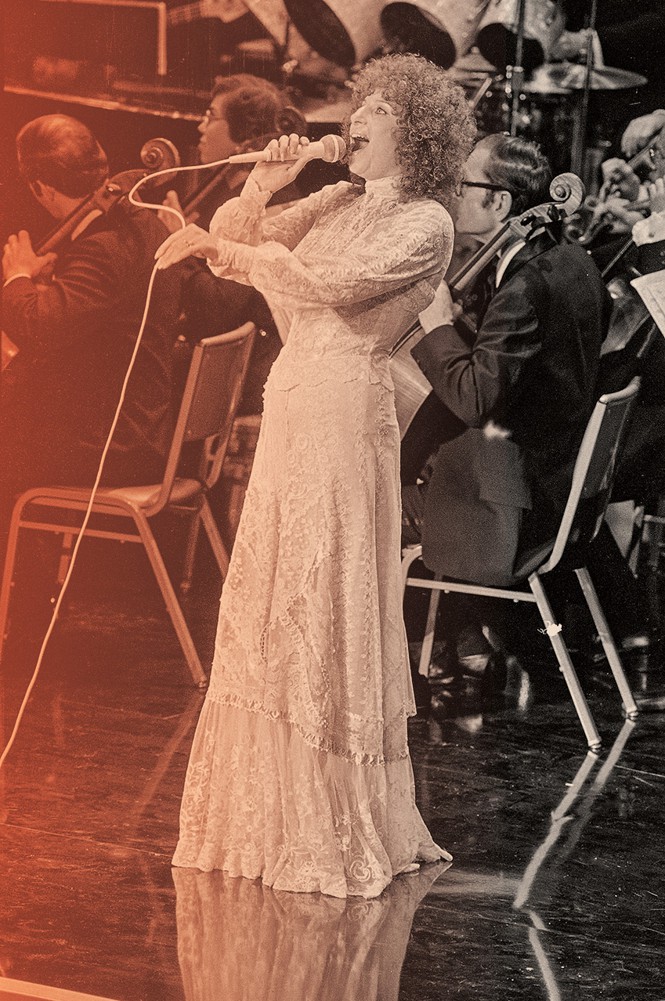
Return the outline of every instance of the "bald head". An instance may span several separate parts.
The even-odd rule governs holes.
[[[39,117],[26,124],[19,132],[16,141],[17,155],[21,173],[29,183],[42,182],[70,198],[84,198],[99,188],[108,175],[107,156],[90,130],[78,120],[66,115],[54,114]]]

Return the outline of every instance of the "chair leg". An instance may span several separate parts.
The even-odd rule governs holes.
[[[180,585],[180,591],[184,594],[188,594],[191,588],[194,568],[195,558],[200,526],[200,511],[196,510],[191,519],[188,527],[183,560],[183,567]]]
[[[623,709],[626,716],[632,719],[636,717],[639,712],[623,668],[616,646],[587,568],[583,567],[575,571],[588,608],[591,614],[598,634],[600,638],[622,700]]]
[[[659,515],[645,515],[642,524],[642,534],[641,541],[646,541],[648,545],[648,555],[647,560],[649,568],[653,570],[658,569],[660,558],[660,550],[665,520]]]
[[[559,629],[551,628],[554,623],[554,615],[540,578],[537,574],[532,574],[528,580],[550,640],[585,734],[589,748],[596,751],[601,745],[601,739],[596,727],[567,648]]]
[[[418,545],[406,547],[402,552],[401,568],[402,578],[402,596],[404,597],[406,591],[408,574],[412,564],[422,555],[422,547]]]
[[[17,503],[14,508],[10,522],[0,595],[0,659],[1,657],[7,631],[8,612],[13,583],[16,553],[18,543],[19,525],[24,506]]]
[[[637,577],[640,564],[641,550],[641,545],[644,528],[644,516],[645,512],[643,506],[638,506],[635,510],[635,517],[632,535],[626,557],[626,561],[633,575]]]
[[[419,666],[419,674],[427,678],[429,675],[429,669],[432,658],[437,613],[440,600],[440,596],[441,592],[437,589],[431,589],[430,595],[426,625],[421,651]],[[439,575],[434,579],[440,579]]]
[[[133,516],[145,548],[172,622],[179,640],[194,682],[200,687],[205,687],[207,683],[207,678],[202,668],[200,660],[158,546],[146,519],[138,512],[134,511]]]
[[[648,553],[647,562],[650,569],[654,570],[658,569],[660,558],[660,550],[665,522],[665,497],[661,496],[658,499],[656,514],[644,513],[642,520],[640,542],[648,544]]]
[[[212,513],[207,498],[204,496],[200,514],[211,548],[216,559],[223,581],[228,573],[229,563],[229,555],[220,535],[219,530]]]

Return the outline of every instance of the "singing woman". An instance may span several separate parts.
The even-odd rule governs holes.
[[[181,811],[180,838],[173,864],[257,878],[278,889],[371,897],[379,895],[395,874],[449,855],[434,843],[416,807],[413,776],[407,743],[407,719],[414,707],[401,605],[400,558],[399,437],[387,351],[432,297],[452,253],[453,229],[446,207],[473,139],[474,124],[463,94],[437,67],[414,55],[390,55],[368,64],[357,77],[348,129],[350,172],[365,183],[342,182],[325,188],[273,218],[264,217],[271,195],[296,177],[306,161],[297,158],[307,141],[293,134],[268,144],[275,161],[256,165],[240,197],[220,207],[208,232],[191,225],[166,240],[157,256],[163,268],[191,254],[206,257],[214,273],[254,285],[280,317],[289,335],[266,383],[264,416],[254,464],[222,599],[211,681],[192,749]]]

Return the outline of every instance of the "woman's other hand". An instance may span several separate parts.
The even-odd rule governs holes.
[[[209,232],[193,224],[189,224],[185,228],[173,233],[160,245],[155,254],[155,259],[160,270],[165,269],[190,256],[194,256],[215,261],[217,257],[217,247]]]

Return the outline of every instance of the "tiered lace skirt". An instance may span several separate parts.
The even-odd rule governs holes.
[[[390,387],[350,375],[348,381],[325,381],[282,389],[269,378],[263,423],[242,516],[223,593],[211,681],[192,749],[181,810],[181,831],[173,864],[255,878],[276,889],[373,897],[417,858],[432,861],[441,857],[417,810],[407,742],[407,718],[414,708],[401,606],[400,561],[399,437]]]

